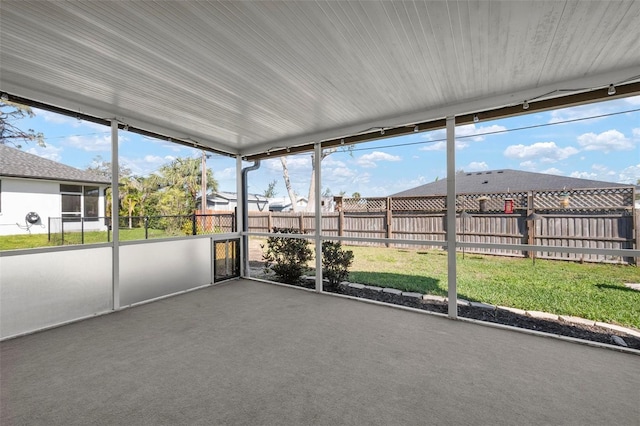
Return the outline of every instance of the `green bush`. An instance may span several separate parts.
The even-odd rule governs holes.
[[[292,284],[298,283],[301,277],[308,269],[308,262],[314,257],[308,240],[299,238],[292,238],[278,237],[274,236],[267,239],[266,250],[263,254],[263,260],[265,260],[265,274],[272,270],[276,275],[277,279],[282,282]],[[273,228],[273,233],[302,234],[299,230],[291,228]]]
[[[352,265],[354,256],[351,250],[347,251],[343,250],[340,242],[324,241],[322,244],[322,252],[323,278],[329,279],[328,287],[332,289],[336,289],[339,283],[347,279],[349,274],[348,269]]]

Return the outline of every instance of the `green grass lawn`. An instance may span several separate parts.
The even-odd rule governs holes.
[[[537,259],[535,266],[530,259],[513,258],[467,254],[464,259],[458,253],[457,274],[458,298],[529,310],[543,311],[560,315],[577,316],[593,320],[640,328],[640,293],[624,286],[625,282],[640,282],[640,267],[623,265],[578,263]],[[354,261],[348,281],[444,296],[447,294],[447,253],[443,251],[362,247],[345,247],[354,252]]]
[[[61,244],[54,242],[49,242],[47,234],[24,234],[20,235],[0,236],[0,250],[10,250],[31,248],[57,246]],[[144,228],[134,228],[130,229],[124,228],[120,228],[120,241],[128,241],[145,239],[145,233]],[[84,244],[103,243],[108,242],[107,231],[92,231],[84,233]],[[82,237],[80,232],[69,232],[65,234],[65,245],[70,244],[82,244]],[[173,236],[162,230],[153,229],[149,229],[148,234],[149,238],[160,238]]]

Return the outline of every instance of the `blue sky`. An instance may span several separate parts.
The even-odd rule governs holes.
[[[456,168],[469,172],[507,168],[622,183],[635,183],[640,177],[640,96],[486,122],[457,127]],[[364,196],[384,196],[446,177],[445,134],[443,130],[369,142],[355,146],[352,152],[338,151],[325,158],[322,164],[322,190],[329,188],[333,194],[358,192]],[[110,128],[36,109],[37,117],[25,120],[23,127],[44,133],[47,147],[43,148],[30,144],[23,144],[23,150],[75,167],[86,169],[97,155],[110,159]],[[120,162],[138,175],[148,175],[176,157],[200,157],[201,151],[124,132],[120,132]],[[249,191],[261,194],[272,180],[277,180],[277,196],[286,196],[280,161],[276,158],[263,161],[260,169],[250,174]],[[306,196],[311,173],[310,154],[287,156],[292,185],[298,194]],[[235,192],[235,159],[222,156],[213,156],[207,161],[223,191]],[[629,112],[591,119],[580,119],[624,112]],[[514,129],[537,126],[526,130]]]

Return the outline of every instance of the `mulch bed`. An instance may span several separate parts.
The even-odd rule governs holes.
[[[623,347],[613,340],[614,335],[622,338],[629,348],[640,350],[640,338],[628,334],[602,327],[570,323],[559,320],[551,320],[535,318],[526,315],[522,315],[503,309],[489,309],[477,307],[458,305],[458,315],[463,317],[547,333],[613,345]],[[419,309],[438,313],[447,314],[449,306],[444,302],[426,300],[366,289],[360,289],[344,286],[339,286],[335,289],[325,284],[324,291]],[[315,282],[303,281],[295,285],[311,289],[315,289]],[[267,278],[273,280],[273,277]]]

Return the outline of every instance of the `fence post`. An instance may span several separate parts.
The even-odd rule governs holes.
[[[111,222],[111,218],[108,218],[107,221],[107,241],[109,244],[110,240],[111,228],[112,224]]]
[[[52,241],[51,240],[51,217],[48,217],[48,242]]]
[[[636,250],[640,250],[640,209],[634,209],[635,211],[635,225],[634,223],[635,231],[635,248]],[[640,266],[640,257],[636,257],[635,260],[635,264],[636,266]]]
[[[535,245],[535,221],[527,221],[526,218],[533,213],[534,197],[533,192],[529,192],[527,198],[527,209],[525,219],[525,223],[526,227],[525,227],[527,234],[527,244],[531,246]],[[535,256],[535,252],[527,251],[526,256],[527,258],[531,258]]]
[[[61,217],[61,245],[64,245],[64,217]]]
[[[299,215],[299,227],[300,233],[304,233],[304,212],[300,212]]]
[[[392,205],[391,201],[391,197],[387,197],[386,202],[386,218],[385,216],[386,238],[391,240],[392,236],[392,211],[391,209]],[[390,243],[385,243],[386,247],[390,247]]]
[[[339,210],[338,221],[338,234],[339,236],[343,236],[344,232],[344,212],[342,208]]]
[[[192,235],[197,235],[196,215],[195,211],[192,215]]]
[[[146,216],[143,218],[144,224],[145,236],[145,240],[148,239],[148,230],[149,218],[150,217]]]
[[[85,243],[84,236],[84,217],[81,217],[81,244],[85,245],[83,244]]]

